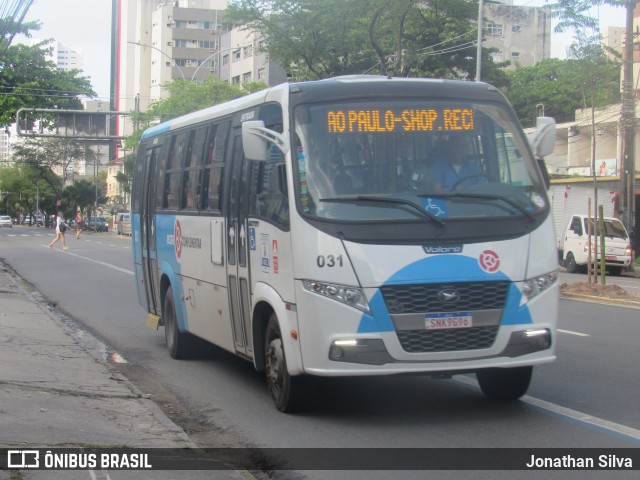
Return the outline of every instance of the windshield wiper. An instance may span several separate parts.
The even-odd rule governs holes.
[[[410,207],[422,216],[435,222],[445,228],[445,223],[440,218],[424,209],[419,205],[408,200],[396,198],[375,197],[371,196],[359,195],[357,196],[349,196],[337,198],[325,198],[318,200],[321,202],[345,203],[364,202],[368,202],[390,204],[395,204]]]
[[[499,200],[503,201],[531,219],[535,219],[535,216],[530,212],[513,200],[499,195],[472,193],[435,193],[431,194],[418,194],[417,196],[421,198],[439,197],[446,198],[463,197],[467,198],[490,199]]]

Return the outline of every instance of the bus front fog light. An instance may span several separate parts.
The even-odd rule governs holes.
[[[332,345],[329,352],[329,358],[333,360],[338,360],[344,357],[344,351],[342,348],[335,345]]]
[[[551,335],[549,329],[536,329],[534,330],[528,330],[524,332],[526,338],[528,343],[537,347],[544,349],[551,347]]]
[[[355,339],[346,339],[344,340],[335,340],[332,344],[329,351],[329,357],[333,360],[338,360],[343,358],[346,354],[346,350],[358,346],[358,341]]]

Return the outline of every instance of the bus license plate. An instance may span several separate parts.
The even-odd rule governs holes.
[[[605,256],[605,260],[608,261],[616,261],[617,259],[617,257],[615,256]]]
[[[465,328],[473,327],[472,316],[470,312],[443,312],[441,313],[430,313],[425,315],[425,329],[430,330],[454,329]]]

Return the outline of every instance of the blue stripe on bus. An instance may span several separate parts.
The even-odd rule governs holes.
[[[167,122],[150,128],[144,131],[141,137],[141,140],[155,136],[164,133],[171,131],[171,123]]]
[[[511,281],[503,272],[488,273],[481,268],[477,259],[458,255],[438,255],[415,262],[398,271],[383,284],[386,285],[397,285],[423,283],[433,283],[435,278],[438,283],[459,282],[462,278],[466,281]],[[358,329],[358,333],[372,333],[391,332],[395,329],[380,290],[378,290],[369,303],[373,315],[363,314]],[[501,325],[529,324],[533,323],[527,304],[520,306],[522,295],[519,289],[511,283],[501,321]]]

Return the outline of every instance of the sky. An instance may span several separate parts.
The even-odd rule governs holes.
[[[42,23],[41,31],[33,33],[36,38],[53,38],[69,48],[84,50],[84,75],[90,77],[93,88],[99,99],[109,100],[110,73],[111,0],[36,0],[27,14],[27,21],[38,20]],[[608,26],[625,27],[625,8],[601,7],[592,11],[592,16],[599,18],[601,27]],[[564,44],[571,42],[571,34],[562,35],[552,34],[552,56],[563,57]],[[514,0],[512,4],[522,6],[543,6],[546,0]]]
[[[42,25],[41,31],[31,33],[34,38],[43,39],[53,38],[69,48],[82,50],[84,57],[83,75],[90,77],[92,86],[99,99],[108,100],[110,95],[111,17],[111,0],[35,0],[26,17],[27,22],[38,20]]]
[[[622,7],[601,6],[592,8],[589,13],[593,17],[599,19],[599,24],[602,31],[607,27],[625,27],[626,23],[626,9]],[[565,45],[571,44],[572,36],[571,31],[563,34],[552,33],[552,42],[551,57],[565,58]],[[513,5],[520,6],[538,7],[553,2],[548,0],[513,0]],[[556,23],[552,21],[552,27]]]

